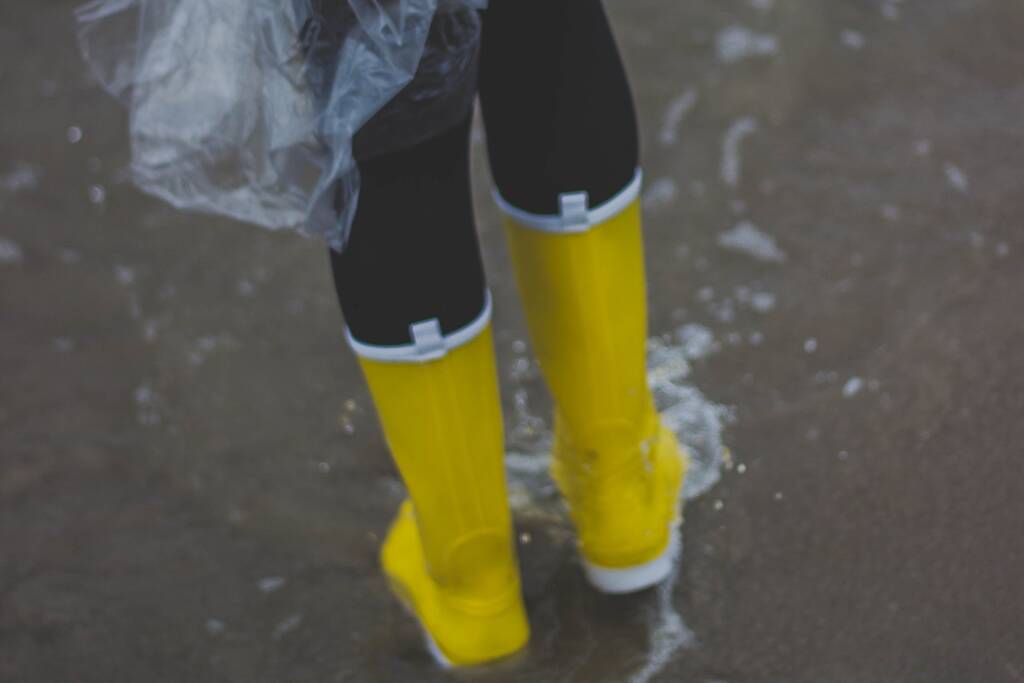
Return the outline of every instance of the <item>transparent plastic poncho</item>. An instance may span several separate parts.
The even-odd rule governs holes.
[[[487,0],[94,0],[76,10],[83,54],[100,83],[128,106],[134,183],[179,208],[220,214],[273,229],[290,228],[323,235],[334,249],[342,249],[355,213],[359,187],[358,160],[413,144],[449,127],[468,114],[474,96],[480,33],[479,11]]]

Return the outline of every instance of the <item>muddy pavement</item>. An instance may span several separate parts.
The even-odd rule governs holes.
[[[389,596],[375,564],[380,538],[402,496],[355,363],[345,348],[323,247],[311,241],[174,210],[135,191],[127,180],[124,112],[90,82],[75,50],[68,1],[7,0],[0,9],[0,541],[0,681],[678,681],[703,683],[1024,681],[1024,419],[1024,192],[1024,45],[1024,5],[1006,0],[608,2],[630,70],[643,124],[652,346],[656,369],[672,369],[681,420],[723,435],[730,454],[702,470],[712,486],[687,504],[683,559],[673,584],[631,599],[601,597],[584,586],[564,518],[541,471],[550,405],[530,356],[479,144],[475,145],[478,216],[496,309],[495,326],[510,441],[510,470],[533,643],[527,656],[488,671],[448,676],[432,667],[415,626]]]

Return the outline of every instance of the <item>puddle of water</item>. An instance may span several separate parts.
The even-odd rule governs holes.
[[[683,491],[684,500],[691,500],[707,492],[720,480],[726,450],[723,441],[723,431],[732,418],[732,410],[708,400],[690,381],[691,362],[711,355],[721,347],[709,329],[693,323],[682,327],[668,339],[650,338],[648,345],[648,379],[659,411],[666,425],[675,433],[690,455],[690,463]],[[517,517],[534,519],[552,525],[563,543],[573,543],[571,528],[555,486],[548,475],[549,451],[552,438],[550,430],[537,434],[529,452],[511,452],[506,459],[512,507]],[[647,635],[647,650],[640,665],[624,679],[632,683],[647,683],[666,667],[680,651],[697,641],[673,602],[673,593],[678,582],[682,543],[671,576],[657,588],[654,601],[648,608],[643,620]],[[513,431],[525,426],[535,429],[539,419],[525,411],[513,415]]]

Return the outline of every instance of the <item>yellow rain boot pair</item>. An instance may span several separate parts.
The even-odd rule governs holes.
[[[389,446],[410,494],[388,533],[382,552],[382,565],[395,593],[418,618],[435,658],[444,666],[466,666],[498,659],[524,648],[530,635],[522,598],[506,492],[503,429],[490,323],[453,348],[446,349],[435,320],[412,328],[433,343],[435,353],[420,362],[373,360],[361,354],[360,362],[369,385]]]
[[[552,473],[570,508],[587,578],[597,589],[612,593],[634,592],[661,582],[672,571],[680,513],[680,496],[688,460],[672,433],[659,420],[646,379],[646,301],[638,179],[617,198],[591,210],[583,193],[562,195],[562,216],[535,216],[498,201],[505,213],[508,239],[534,345],[557,406]],[[503,433],[489,314],[482,321],[445,339],[436,320],[412,326],[417,353],[374,356],[353,340],[390,447],[410,494],[389,532],[382,551],[382,564],[395,592],[418,618],[433,653],[442,664],[461,666],[485,663],[514,653],[526,646],[529,636],[513,542],[503,466]]]
[[[638,175],[632,184],[611,201],[591,210],[585,193],[561,195],[561,216],[541,216],[525,213],[497,198],[505,216],[506,233],[533,344],[556,405],[556,435],[551,472],[570,508],[586,576],[597,589],[611,594],[638,591],[660,582],[671,572],[677,545],[675,528],[681,521],[680,498],[688,457],[656,413],[646,374],[647,311]]]

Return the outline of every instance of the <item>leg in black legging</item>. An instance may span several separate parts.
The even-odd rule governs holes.
[[[362,188],[349,242],[342,253],[331,252],[331,260],[338,296],[352,339],[369,346],[397,346],[411,344],[410,325],[436,318],[444,335],[465,327],[479,317],[485,308],[485,282],[472,211],[469,170],[469,117],[458,126],[426,142],[361,163]]]
[[[600,0],[492,0],[485,21],[482,49],[480,95],[486,123],[491,165],[497,188],[508,203],[531,213],[556,214],[561,193],[586,191],[591,207],[617,196],[632,181],[639,161],[636,122],[628,81]],[[350,239],[343,253],[332,253],[331,259],[339,298],[351,336],[362,344],[386,346],[410,344],[410,324],[437,318],[445,335],[474,321],[485,307],[485,287],[471,204],[468,153],[469,117],[461,125],[416,146],[360,162],[363,184]]]
[[[494,177],[499,191],[509,246],[533,346],[556,407],[556,435],[551,470],[570,508],[585,574],[597,589],[611,593],[637,592],[664,580],[672,572],[679,499],[687,462],[671,431],[660,422],[648,384],[645,360],[647,340],[644,263],[639,196],[636,123],[625,74],[599,0],[492,0],[484,31],[481,91]]]
[[[410,495],[387,534],[381,553],[381,565],[394,590],[419,619],[439,660],[456,665],[479,664],[509,655],[525,646],[529,632],[521,594],[504,473],[503,421],[483,273],[474,227],[469,186],[468,132],[469,116],[458,126],[423,143],[361,162],[362,194],[346,251],[331,256],[335,279],[346,322],[389,447]]]
[[[519,209],[538,214],[557,214],[559,194],[570,192],[588,192],[591,207],[599,205],[620,193],[633,179],[638,163],[637,123],[626,74],[600,0],[492,0],[485,15],[480,82],[480,96],[486,126],[490,161],[495,183],[504,200]]]

